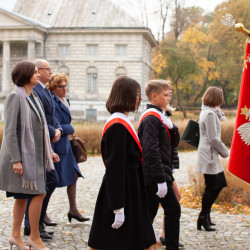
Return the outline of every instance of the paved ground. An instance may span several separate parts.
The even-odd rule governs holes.
[[[181,240],[185,245],[187,250],[198,249],[216,249],[220,250],[237,249],[250,249],[250,216],[242,215],[225,215],[217,213],[212,213],[212,218],[217,224],[215,232],[197,231],[196,226],[196,222],[199,211],[192,209],[182,207],[181,228]],[[55,230],[54,241],[46,241],[45,244],[49,249],[58,250],[62,249],[69,250],[82,250],[87,248],[87,243],[91,222],[79,223],[74,220],[70,224],[67,219],[68,203],[65,188],[58,188],[53,195],[48,210],[48,214],[54,221],[58,222],[58,226],[54,228],[46,228],[49,230]],[[77,191],[78,189],[77,198],[78,208],[83,212],[84,216],[92,218],[95,204],[96,198],[102,178],[104,170],[104,166],[100,157],[89,157],[88,162],[79,165],[85,178],[78,181]],[[11,234],[13,199],[6,199],[4,192],[0,191],[0,246],[0,250],[9,249],[8,239]],[[191,152],[187,153],[180,153],[181,167],[175,174],[176,180],[180,187],[188,184],[188,178],[187,169],[191,164],[195,164],[196,158],[196,152]],[[160,208],[155,223],[155,227],[159,236],[162,231],[162,220],[163,214]]]

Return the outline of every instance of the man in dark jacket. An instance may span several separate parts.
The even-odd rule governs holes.
[[[143,166],[145,185],[148,198],[149,208],[152,224],[158,210],[159,204],[160,202],[164,210],[165,218],[165,231],[166,249],[179,249],[179,234],[180,206],[173,190],[172,184],[174,179],[172,174],[173,162],[173,149],[177,147],[179,143],[180,137],[177,127],[173,125],[169,117],[165,115],[164,111],[167,107],[171,98],[172,92],[167,81],[161,80],[153,80],[148,83],[145,92],[151,104],[147,105],[147,109],[142,116],[138,130],[138,135],[142,146],[143,156]]]

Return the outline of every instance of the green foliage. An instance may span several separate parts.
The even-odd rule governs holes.
[[[184,106],[196,106],[200,104],[202,95],[208,87],[214,85],[222,88],[224,93],[225,105],[228,107],[237,105],[241,79],[244,55],[244,45],[247,37],[241,33],[237,33],[234,29],[222,25],[220,21],[225,14],[229,13],[233,15],[237,22],[243,23],[246,28],[250,29],[250,18],[249,20],[250,7],[249,0],[232,0],[218,5],[214,13],[203,14],[203,11],[199,8],[183,8],[179,3],[175,7],[174,14],[172,17],[172,29],[160,43],[159,47],[155,51],[153,62],[154,77],[159,78],[170,79],[174,86],[174,96],[173,103],[182,110],[185,110]]]

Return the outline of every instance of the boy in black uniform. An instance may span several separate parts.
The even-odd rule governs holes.
[[[168,81],[162,80],[152,80],[147,85],[145,91],[150,103],[147,105],[147,109],[143,114],[141,118],[138,130],[138,135],[142,146],[143,156],[143,168],[146,191],[148,198],[149,209],[152,222],[152,224],[158,210],[159,204],[160,202],[164,210],[165,218],[165,231],[166,249],[172,250],[179,249],[179,245],[180,217],[181,211],[179,203],[174,193],[172,184],[174,180],[172,173],[173,149],[177,147],[179,143],[180,137],[177,127],[172,122],[170,118],[164,113],[171,99],[172,92]]]

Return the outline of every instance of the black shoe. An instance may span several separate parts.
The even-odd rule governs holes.
[[[53,222],[47,222],[43,221],[43,223],[47,226],[57,226],[57,223]]]
[[[40,237],[44,239],[52,239],[52,234],[53,236],[54,232],[47,232],[45,229],[45,227],[43,223],[39,223],[39,227]]]
[[[41,232],[40,231],[40,235],[41,239],[52,239],[53,237],[45,231]]]
[[[25,226],[24,229],[24,234],[25,236],[29,236],[30,234],[30,226],[28,225],[29,226]]]
[[[53,232],[46,232],[44,227],[43,229],[41,226],[40,226],[39,225],[39,230],[41,238],[47,239],[48,237],[46,234],[43,233],[45,232],[50,236],[51,236],[55,233]],[[24,234],[25,236],[29,236],[30,234],[30,226],[28,225],[29,226],[25,226],[24,229]],[[50,238],[52,239],[52,237],[49,237]]]
[[[73,219],[75,219],[80,222],[88,221],[89,219],[90,218],[80,217],[76,216],[70,213],[68,213],[68,219],[70,223],[73,217]]]
[[[201,230],[201,226],[203,226],[204,227],[206,231],[213,231],[217,230],[215,228],[211,228],[211,226],[208,220],[208,216],[207,214],[205,215],[199,215],[199,217],[197,221],[197,230]]]
[[[166,245],[165,238],[161,237],[160,236],[160,240],[163,246],[165,246]],[[180,242],[179,241],[178,248],[184,248],[184,244]]]

